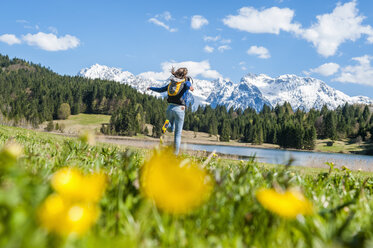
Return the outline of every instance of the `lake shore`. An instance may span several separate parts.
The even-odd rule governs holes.
[[[79,114],[77,115],[72,115],[66,120],[55,120],[54,123],[64,127],[63,135],[70,136],[68,135],[76,136],[83,130],[89,130],[95,133],[100,133],[101,124],[110,122],[110,115],[88,114]],[[276,149],[294,151],[304,151],[306,150],[292,149],[284,149],[275,144],[264,143],[259,145],[248,143],[242,143],[232,139],[230,142],[222,142],[218,141],[218,137],[210,135],[207,133],[182,130],[182,143],[189,144],[209,145],[246,147],[251,148]],[[373,144],[363,143],[365,142],[357,143],[351,142],[351,140],[346,139],[334,142],[333,146],[328,146],[329,139],[323,140],[316,140],[316,147],[311,152],[354,154],[364,154],[365,151],[369,150],[373,151]],[[129,146],[148,148],[154,146],[148,142],[159,143],[159,138],[154,138],[149,136],[141,135],[132,137],[116,136],[108,136],[98,135],[99,139],[103,140],[103,142],[118,143],[119,141]],[[165,138],[165,143],[173,143],[173,133],[166,133]],[[39,126],[38,131],[44,131],[48,123],[46,122]],[[152,130],[152,126],[147,124],[148,129]],[[57,134],[62,134],[59,132],[53,132]]]
[[[206,133],[187,131],[183,130],[181,149],[187,144],[221,146],[254,148],[263,149],[273,149],[287,151],[297,151],[321,153],[334,154],[357,154],[364,149],[357,149],[354,146],[353,149],[336,150],[331,149],[326,144],[329,140],[317,140],[317,149],[311,150],[303,150],[290,148],[286,149],[282,148],[278,145],[265,143],[259,145],[248,143],[243,143],[236,141],[223,142],[217,141],[217,136],[211,136]],[[121,136],[105,135],[101,134],[96,136],[99,142],[122,145],[132,147],[145,148],[149,149],[154,148],[160,144],[160,138],[156,138],[144,135],[128,137],[130,136]],[[164,144],[172,145],[173,141],[173,133],[168,133],[163,136]],[[51,133],[65,136],[76,137],[79,135],[75,133],[71,134],[56,132],[51,132]],[[336,141],[335,143],[339,144],[340,149],[341,149],[347,146],[339,143],[348,143],[345,141]],[[330,149],[319,149],[323,146]]]

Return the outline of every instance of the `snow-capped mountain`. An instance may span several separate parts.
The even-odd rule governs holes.
[[[298,108],[308,110],[312,108],[321,109],[323,105],[327,105],[329,109],[334,109],[341,105],[345,104],[347,102],[352,104],[356,103],[361,104],[372,104],[373,100],[367,97],[359,96],[351,97],[327,85],[327,84],[320,80],[308,77],[301,77],[294,75],[283,75],[276,78],[272,78],[263,74],[258,75],[248,74],[241,79],[241,84],[256,86],[270,104],[270,106],[275,106],[278,104],[282,104],[286,101],[289,102],[294,109]]]
[[[111,80],[126,84],[138,90],[138,91],[156,96],[161,96],[163,97],[167,95],[167,93],[162,93],[162,94],[155,92],[146,90],[148,86],[158,87],[165,86],[168,82],[168,80],[157,80],[139,75],[136,76],[131,73],[127,71],[124,71],[118,68],[114,68],[97,64],[96,64],[88,68],[82,69],[78,74],[78,76],[94,79]],[[219,79],[212,81],[205,80],[193,79],[193,83],[194,91],[188,95],[188,101],[192,106],[193,110],[195,110],[201,105],[208,105],[207,99],[213,91],[217,89],[226,83],[226,80]]]
[[[321,109],[324,104],[333,109],[347,102],[351,104],[373,104],[373,100],[364,96],[357,96],[351,97],[329,86],[321,80],[308,77],[301,77],[294,75],[283,75],[276,78],[272,78],[263,74],[258,75],[252,74],[246,74],[238,84],[221,78],[212,81],[195,79],[193,85],[195,89],[188,97],[189,103],[191,103],[194,110],[200,105],[210,105],[215,108],[218,105],[224,105],[228,108],[240,108],[244,109],[250,106],[260,112],[264,104],[274,107],[278,104],[283,104],[285,101],[289,102],[294,109],[300,108],[306,110],[313,108]],[[112,80],[129,85],[141,92],[158,96],[163,96],[167,95],[150,91],[146,91],[147,87],[152,86],[159,87],[167,84],[168,80],[160,81],[145,77],[140,75],[136,76],[129,72],[118,68],[113,68],[96,64],[89,68],[83,69],[77,74],[80,76],[96,79]]]
[[[265,97],[258,88],[254,85],[247,84],[241,81],[241,84],[235,84],[231,82],[227,82],[217,91],[210,92],[211,93],[206,101],[214,108],[218,105],[225,105],[228,109],[232,107],[235,109],[237,108],[246,109],[247,107],[251,107],[258,111],[259,111],[263,108],[264,104],[271,106],[271,105]]]

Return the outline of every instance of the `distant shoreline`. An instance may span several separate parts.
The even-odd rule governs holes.
[[[215,141],[207,140],[203,140],[196,138],[182,137],[182,145],[185,144],[206,145],[217,146],[242,147],[264,149],[272,149],[288,151],[314,152],[317,153],[338,154],[363,155],[358,153],[349,151],[339,152],[323,151],[318,149],[312,150],[304,150],[291,148],[289,149],[282,148],[277,145],[273,144],[264,143],[261,145],[256,145],[249,143],[241,143],[236,141],[224,142]],[[160,143],[160,139],[147,136],[142,137],[138,137],[105,135],[97,135],[97,141],[104,143],[117,144],[134,147],[143,148],[154,148]],[[173,138],[172,134],[169,134],[164,137],[164,142],[167,144],[173,144]],[[56,132],[48,132],[50,133],[65,136],[73,137],[77,137],[79,134],[71,134]],[[189,131],[182,131],[185,132],[191,132]]]

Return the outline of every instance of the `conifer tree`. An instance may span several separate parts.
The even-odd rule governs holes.
[[[220,137],[220,141],[222,141],[229,142],[231,133],[231,129],[229,120],[227,119],[226,118],[223,122],[222,129]]]

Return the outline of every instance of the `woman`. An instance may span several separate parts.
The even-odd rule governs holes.
[[[187,105],[187,95],[189,90],[193,91],[194,89],[187,77],[188,72],[187,68],[180,68],[175,71],[173,67],[171,71],[170,83],[164,86],[159,88],[153,87],[148,87],[147,90],[151,90],[157,92],[167,92],[168,96],[167,100],[169,104],[166,113],[166,120],[162,130],[163,134],[167,130],[171,132],[175,131],[174,138],[174,153],[178,155],[181,141],[181,135],[184,122],[185,112],[185,108]]]

